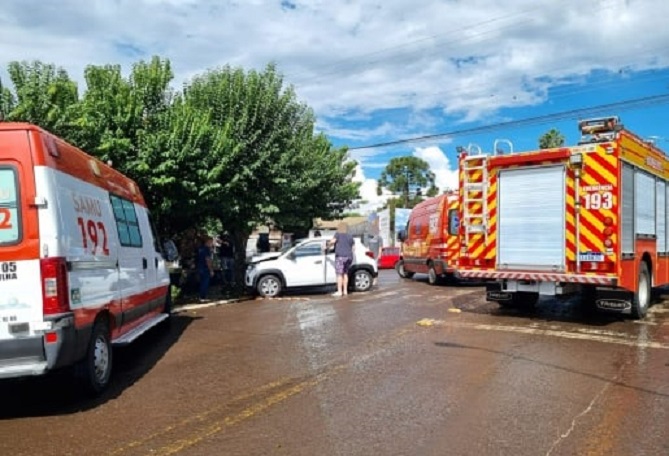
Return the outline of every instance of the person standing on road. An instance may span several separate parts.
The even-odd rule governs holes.
[[[340,296],[348,294],[348,273],[353,261],[353,253],[354,239],[348,232],[348,226],[345,222],[341,222],[338,227],[337,231],[332,239],[328,243],[329,246],[335,245],[335,269],[337,277],[337,290],[332,296]]]
[[[196,265],[199,277],[199,294],[200,302],[207,301],[209,286],[211,278],[214,274],[212,256],[213,238],[210,236],[205,236],[202,241],[202,243],[198,250],[196,262]]]
[[[222,238],[220,248],[221,265],[223,270],[223,286],[234,286],[234,249],[229,235],[225,233]]]

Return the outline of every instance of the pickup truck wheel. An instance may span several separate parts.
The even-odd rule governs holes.
[[[86,390],[93,395],[98,395],[108,386],[111,375],[112,367],[112,349],[108,325],[106,321],[102,320],[98,320],[94,325],[89,342],[85,358],[76,365],[76,373]]]
[[[274,275],[266,275],[259,280],[256,288],[259,295],[263,297],[277,297],[281,293],[282,289],[282,284],[280,278]]]
[[[405,261],[402,260],[398,261],[395,268],[401,278],[408,279],[412,278],[414,275],[414,273],[406,270],[404,266],[404,262]]]
[[[357,292],[365,292],[371,289],[373,283],[373,279],[372,274],[367,271],[363,269],[357,269],[353,274],[353,289]]]
[[[633,319],[643,319],[647,314],[651,298],[651,281],[647,263],[643,260],[640,265],[639,271],[637,291],[634,295],[631,309]]]

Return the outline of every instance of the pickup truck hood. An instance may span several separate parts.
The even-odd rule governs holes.
[[[278,258],[281,254],[281,252],[266,252],[268,253],[264,253],[256,255],[255,255],[250,259],[249,263],[255,264],[260,262],[272,260]]]

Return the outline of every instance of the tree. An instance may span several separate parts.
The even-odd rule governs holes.
[[[242,266],[246,240],[254,227],[271,221],[285,228],[310,228],[313,217],[332,217],[357,198],[359,185],[352,180],[356,163],[349,158],[346,148],[334,148],[325,136],[314,132],[315,118],[310,108],[299,102],[292,87],[285,87],[273,64],[262,71],[245,71],[240,68],[225,67],[208,71],[191,79],[180,92],[169,88],[173,75],[169,61],[154,57],[149,62],[141,61],[134,65],[129,76],[124,76],[119,65],[88,66],[85,70],[86,90],[78,99],[76,88],[64,71],[38,62],[31,64],[12,64],[9,72],[16,89],[16,103],[11,92],[0,86],[0,110],[8,110],[12,119],[32,122],[54,132],[68,141],[112,165],[138,182],[148,203],[164,234],[172,235],[191,227],[220,226],[232,235]]]
[[[64,136],[67,126],[72,114],[72,110],[78,101],[78,91],[76,83],[72,81],[66,71],[53,65],[36,61],[34,62],[11,62],[8,66],[8,72],[15,90],[15,98],[5,90],[0,89],[0,110],[11,108],[7,114],[7,120],[25,121],[36,124],[60,136]]]
[[[256,225],[272,221],[283,226],[309,226],[314,217],[331,215],[339,204],[350,202],[358,196],[358,184],[351,181],[356,163],[349,160],[345,149],[335,149],[323,134],[314,134],[315,120],[312,111],[297,100],[293,88],[283,86],[283,80],[272,64],[263,71],[245,71],[240,68],[225,67],[208,71],[190,81],[184,88],[184,103],[191,108],[208,114],[216,137],[210,141],[209,153],[197,164],[206,177],[200,180],[198,203],[231,234],[238,255],[243,255],[247,238]]]
[[[553,128],[547,132],[540,137],[539,142],[539,148],[544,149],[554,148],[563,146],[565,142],[565,137],[557,129]]]
[[[0,81],[0,122],[6,119],[11,111],[14,109],[15,104],[15,100],[13,95],[9,88],[3,86],[1,78]]]
[[[402,207],[407,208],[415,206],[422,198],[423,191],[428,196],[436,196],[439,190],[435,184],[435,176],[427,162],[417,157],[411,156],[393,157],[382,172],[378,181],[377,190],[377,194],[381,195],[384,188],[396,194],[400,193],[400,197],[396,203],[396,207]],[[411,197],[411,191],[415,191],[415,195]]]

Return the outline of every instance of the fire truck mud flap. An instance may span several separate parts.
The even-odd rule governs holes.
[[[493,302],[504,303],[508,302],[509,304],[513,299],[513,294],[509,292],[501,290],[501,284],[497,283],[487,283],[486,286],[486,301]]]
[[[597,290],[595,299],[595,303],[597,308],[605,311],[625,313],[627,314],[631,313],[632,301],[634,297],[633,293],[622,290]]]

